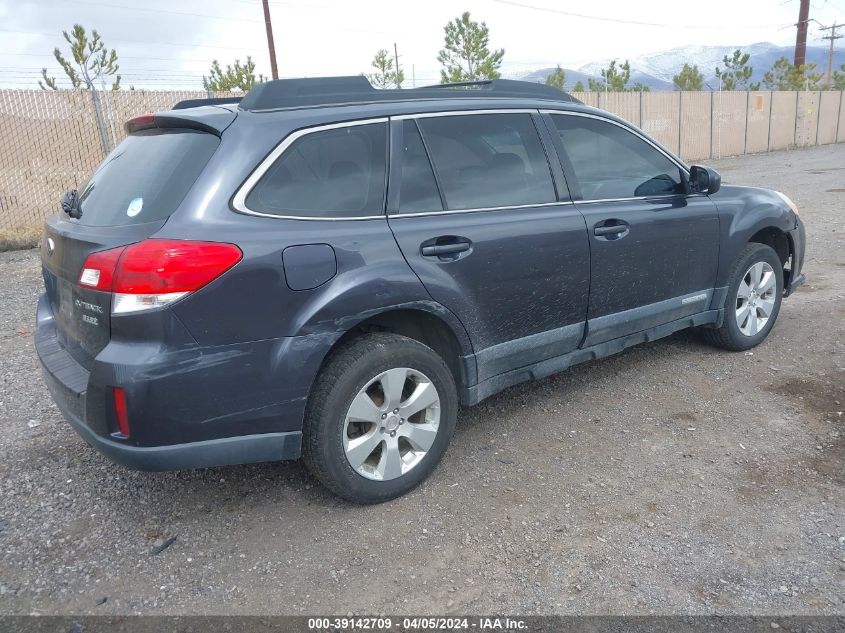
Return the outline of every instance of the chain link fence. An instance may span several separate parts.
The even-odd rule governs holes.
[[[93,170],[125,136],[123,123],[137,114],[167,110],[180,100],[209,97],[206,91],[86,91],[0,90],[0,225],[0,231],[20,231],[39,230],[44,218],[57,210],[62,193],[69,189],[80,188]],[[215,93],[210,96],[234,96],[229,93]]]
[[[123,123],[137,114],[170,109],[178,100],[209,97],[205,91],[84,91],[0,90],[0,232],[38,232],[44,217],[57,210],[62,192],[81,187],[90,173],[125,136]],[[845,109],[842,92],[682,92],[574,93],[585,104],[605,109],[633,123],[687,161],[824,144],[845,142]],[[210,96],[234,96],[229,93],[216,93]]]

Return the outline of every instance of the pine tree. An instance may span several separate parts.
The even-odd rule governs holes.
[[[770,90],[794,91],[803,90],[817,90],[823,75],[814,71],[817,64],[806,64],[796,68],[786,57],[781,57],[774,64],[772,68],[763,77],[763,84]]]
[[[445,37],[444,47],[439,53],[437,58],[442,66],[441,79],[443,83],[496,79],[500,77],[499,69],[504,55],[505,49],[489,50],[489,30],[485,23],[471,20],[469,12],[464,12],[460,18],[456,18],[444,27]]]
[[[833,75],[834,87],[837,90],[841,90],[845,91],[845,64],[842,64],[839,71],[835,71]]]
[[[758,90],[760,86],[759,82],[755,84],[750,83],[750,79],[753,73],[753,67],[747,65],[750,58],[750,53],[742,53],[740,49],[735,49],[732,56],[723,56],[723,62],[726,69],[721,69],[717,66],[715,70],[715,75],[721,80],[723,89],[728,91],[735,90]]]
[[[610,62],[609,67],[601,70],[602,81],[590,78],[588,79],[589,85],[591,91],[598,91],[621,92],[626,91],[626,87],[631,75],[630,65],[628,59],[617,68],[616,63],[616,59]]]
[[[685,63],[681,71],[673,77],[673,81],[677,89],[683,91],[698,91],[702,90],[704,82],[704,77],[699,71],[697,65],[690,66],[689,64]]]
[[[98,79],[114,76],[111,90],[119,90],[121,77],[117,72],[119,68],[115,49],[107,50],[97,30],[92,30],[90,40],[87,34],[85,28],[75,23],[70,34],[66,31],[61,32],[70,46],[70,59],[63,56],[59,48],[55,48],[53,52],[54,57],[70,80],[73,88],[78,89],[83,88],[91,90],[96,89],[96,83]],[[59,87],[55,77],[48,77],[46,68],[42,68],[42,79],[38,83],[43,90],[51,89],[58,91]]]
[[[404,80],[404,73],[401,68],[394,70],[394,58],[389,53],[387,49],[380,49],[376,54],[372,62],[372,66],[376,69],[376,73],[366,75],[371,84],[377,88],[401,88],[401,85]]]
[[[582,81],[580,79],[579,82],[578,80],[573,88],[573,92],[586,92],[585,87]]]
[[[259,74],[256,78],[255,71],[255,64],[249,55],[243,65],[236,59],[233,65],[227,65],[224,71],[217,60],[213,60],[208,77],[203,76],[203,85],[206,90],[223,92],[237,89],[247,92],[256,84],[265,81],[265,77]]]
[[[565,72],[559,64],[555,69],[547,78],[545,83],[558,89],[562,91],[564,90],[566,76]]]

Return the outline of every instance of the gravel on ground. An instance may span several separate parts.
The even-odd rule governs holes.
[[[461,413],[451,448],[431,479],[408,496],[380,506],[360,507],[342,502],[318,485],[299,462],[151,474],[131,471],[112,463],[86,445],[60,416],[42,382],[32,338],[34,307],[42,286],[36,251],[0,252],[0,614],[368,614],[391,613],[638,614],[845,614],[845,304],[845,145],[712,161],[726,181],[780,189],[796,201],[808,228],[807,285],[786,301],[769,340],[749,353],[728,353],[705,346],[693,332],[684,332],[498,395]]]

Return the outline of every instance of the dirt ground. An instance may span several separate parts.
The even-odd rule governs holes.
[[[845,145],[716,161],[725,181],[779,188],[795,200],[808,227],[807,285],[786,301],[770,339],[751,353],[729,353],[709,348],[689,331],[505,392],[461,413],[452,447],[431,479],[407,497],[376,507],[357,507],[338,500],[316,483],[299,462],[156,474],[133,472],[111,463],[87,446],[60,417],[41,381],[31,331],[41,276],[35,251],[0,253],[0,613],[85,614],[342,614],[414,613],[615,614],[845,614],[845,248]],[[156,556],[152,550],[173,536],[176,540]]]

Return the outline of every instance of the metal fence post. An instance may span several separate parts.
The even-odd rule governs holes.
[[[816,126],[815,145],[818,146],[819,129],[821,114],[821,110],[822,94],[819,90],[818,97],[818,102],[816,112]]]
[[[745,119],[744,140],[743,155],[747,154],[748,128],[749,117],[750,99],[750,90],[747,90],[747,94],[745,110]]]
[[[643,92],[641,89],[639,92],[639,128],[642,129],[643,127]],[[841,100],[841,92],[840,94],[840,102]],[[838,124],[838,119],[837,122]]]
[[[105,158],[109,153],[109,145],[106,131],[98,95],[95,87],[92,86],[91,92],[93,104],[95,111],[95,117]]]
[[[793,142],[793,148],[797,147],[797,135],[799,115],[800,90],[796,90],[795,109],[794,133]]]
[[[838,113],[836,123],[836,130],[834,139],[834,143],[838,143],[839,139],[840,121],[842,117],[842,109],[843,95],[843,91],[840,91]]]
[[[684,91],[679,91],[678,125],[678,155],[681,156],[682,140],[682,118],[683,114],[682,105]]]
[[[770,91],[770,104],[768,118],[767,144],[767,152],[771,151],[771,131],[772,125],[773,103],[773,97],[774,91]]]
[[[714,92],[712,89],[710,92],[710,123],[709,154],[709,158],[712,159],[713,157],[713,142],[714,120]]]
[[[717,146],[717,158],[721,160],[721,135],[722,123],[723,107],[723,103],[722,90],[720,90],[719,95],[719,100],[720,118],[718,124],[717,135],[718,139]]]
[[[111,103],[111,98],[109,94],[112,91],[107,91],[105,87],[105,82],[103,82],[103,103],[104,119],[108,117],[108,124],[107,129],[110,133],[111,146],[116,146],[118,142],[115,129],[114,118]]]

